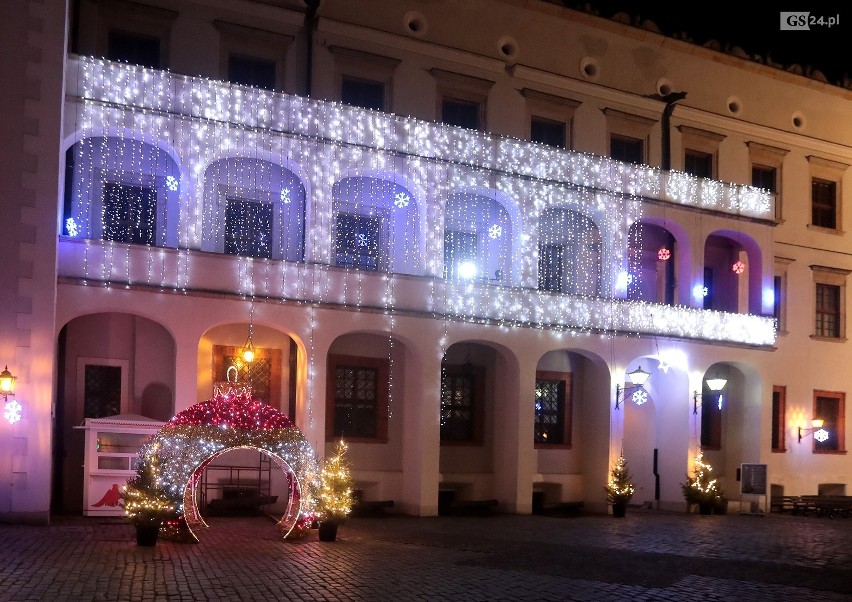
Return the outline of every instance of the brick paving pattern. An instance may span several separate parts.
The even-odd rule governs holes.
[[[635,510],[622,519],[596,515],[561,517],[499,515],[484,517],[413,518],[409,517],[353,518],[340,528],[336,543],[319,542],[315,531],[302,540],[282,541],[267,517],[211,518],[197,545],[161,541],[154,548],[136,546],[133,527],[119,519],[89,518],[55,518],[50,526],[0,525],[0,600],[7,601],[255,601],[274,600],[341,601],[610,601],[771,600],[852,601],[852,519],[834,519],[773,514],[765,517],[735,515],[705,516]]]

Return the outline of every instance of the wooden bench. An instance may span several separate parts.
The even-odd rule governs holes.
[[[805,495],[798,498],[793,504],[793,514],[799,514],[806,515],[811,512],[818,516],[825,516],[830,518],[839,517],[847,517],[852,515],[852,496],[833,496]]]
[[[799,501],[800,497],[798,496],[773,496],[770,500],[770,512],[775,511],[779,512],[790,511],[794,511],[796,507],[795,504]]]
[[[360,499],[358,499],[353,503],[351,515],[359,517],[372,517],[385,515],[384,509],[394,507],[394,500],[373,500],[367,501]]]
[[[441,513],[446,515],[469,516],[479,516],[490,515],[493,509],[499,505],[497,499],[487,499],[485,500],[474,500],[452,501],[445,505],[441,509]]]
[[[261,506],[272,504],[276,502],[278,496],[260,495],[242,495],[233,497],[212,499],[207,504],[207,511],[210,516],[214,515],[219,516],[223,515],[249,513],[254,514],[259,512]]]
[[[543,506],[537,510],[536,514],[548,516],[560,516],[575,515],[581,512],[584,505],[582,501],[573,501],[571,502],[564,502],[551,505],[547,505]]]

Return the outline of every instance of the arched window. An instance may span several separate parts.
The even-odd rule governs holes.
[[[115,136],[85,137],[66,151],[66,181],[62,233],[69,236],[155,246],[176,246],[177,236],[178,204],[181,182],[180,170],[173,158],[164,150],[154,145],[131,138]]]
[[[203,250],[243,256],[299,261],[304,258],[304,222],[306,191],[297,175],[279,164],[259,159],[237,157],[214,161],[205,171],[204,198],[206,198],[202,244]]]
[[[510,271],[512,267],[512,223],[508,212],[493,192],[456,192],[450,196],[446,209],[444,237],[444,277],[448,279],[466,279],[510,285]]]
[[[422,261],[420,254],[418,204],[408,188],[390,178],[367,176],[352,176],[341,179],[333,188],[334,218],[333,249],[333,262],[336,266],[371,271],[386,271],[417,274]]]
[[[578,212],[564,208],[552,208],[545,211],[542,215],[539,228],[538,261],[538,289],[546,291],[589,296],[596,296],[600,294],[601,271],[601,237],[597,225],[588,217]]]

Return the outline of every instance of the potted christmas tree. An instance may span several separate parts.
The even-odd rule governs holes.
[[[699,451],[694,461],[693,476],[687,475],[686,482],[681,484],[688,511],[693,505],[698,504],[700,514],[708,515],[712,513],[714,506],[719,503],[723,493],[716,480],[712,475],[712,466],[704,461],[703,452]]]
[[[345,455],[347,450],[346,444],[341,439],[337,444],[333,454],[324,460],[322,466],[318,508],[319,534],[320,541],[335,541],[338,527],[349,517],[352,508],[353,484],[349,463]]]
[[[156,544],[158,534],[164,520],[171,518],[175,515],[176,511],[171,497],[162,485],[160,478],[157,456],[143,447],[136,473],[125,485],[122,492],[122,505],[125,511],[125,516],[136,528],[137,545],[152,546]]]
[[[606,489],[608,502],[612,505],[612,512],[614,517],[625,517],[627,506],[635,491],[635,486],[631,481],[631,476],[627,466],[626,459],[621,455],[616,462],[615,466],[611,469],[610,476]]]

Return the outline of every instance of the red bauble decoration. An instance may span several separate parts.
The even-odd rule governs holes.
[[[743,262],[738,260],[732,265],[732,269],[737,275],[741,274],[745,271],[746,267],[744,263]]]
[[[666,246],[662,246],[658,251],[658,259],[664,261],[671,259],[671,252]]]

